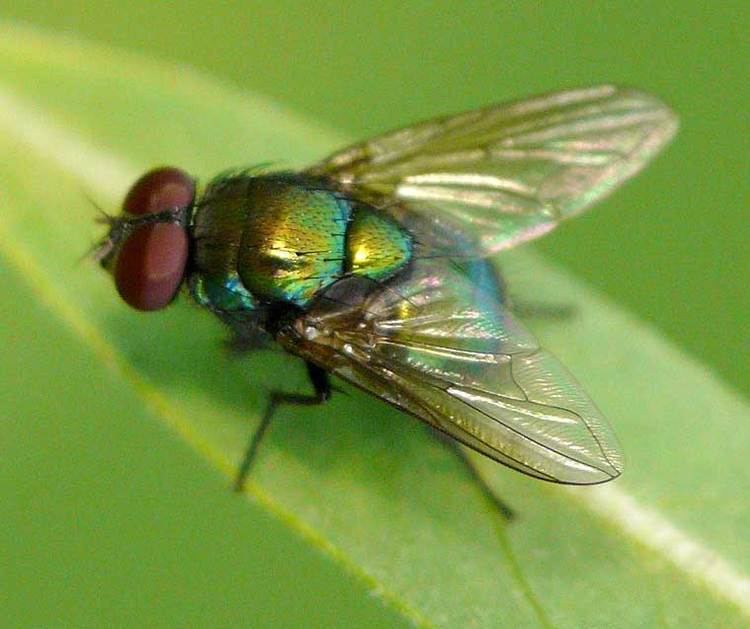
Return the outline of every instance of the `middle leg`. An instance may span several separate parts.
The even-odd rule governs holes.
[[[308,377],[314,389],[314,394],[296,394],[279,391],[271,391],[269,399],[259,424],[250,439],[234,482],[234,490],[238,492],[243,491],[247,479],[255,461],[262,441],[271,423],[274,414],[279,407],[286,404],[298,406],[312,406],[321,404],[330,399],[332,390],[328,374],[325,370],[311,363],[306,362]]]

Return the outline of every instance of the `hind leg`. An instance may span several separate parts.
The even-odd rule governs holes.
[[[445,444],[446,447],[453,452],[482,492],[486,499],[505,521],[511,521],[516,517],[514,510],[498,496],[481,476],[463,448],[457,441],[434,429],[431,430],[438,440]]]

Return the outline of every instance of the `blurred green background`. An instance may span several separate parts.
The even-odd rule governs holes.
[[[750,196],[747,49],[750,15],[747,3],[643,2],[586,4],[563,2],[382,2],[295,2],[153,3],[136,0],[129,3],[29,2],[0,7],[0,15],[188,64],[247,89],[263,92],[356,139],[430,116],[545,91],[606,81],[635,86],[659,95],[679,113],[683,127],[673,147],[633,184],[659,201],[650,207],[632,206],[624,193],[539,244],[539,248],[643,319],[650,322],[744,394],[750,395],[748,313],[750,309]],[[20,545],[0,544],[0,563],[26,561],[32,569],[0,572],[0,601],[22,623],[138,622],[147,610],[153,623],[231,624],[388,625],[404,621],[366,594],[365,588],[260,510],[231,496],[223,479],[158,425],[114,425],[100,451],[91,452],[86,445],[100,425],[14,426],[5,436],[39,474],[31,484],[19,468],[0,478],[4,494],[32,501],[54,483],[60,490],[59,499],[45,500],[34,521],[10,505],[3,535],[22,530],[29,556],[21,556]],[[34,365],[1,361],[0,374],[7,379],[33,378]],[[39,415],[51,394],[30,394],[19,417]],[[46,477],[44,464],[51,457],[68,461],[65,479]],[[22,295],[26,288],[0,264],[0,282]],[[47,314],[40,309],[29,314],[36,335],[45,335]],[[38,360],[65,359],[63,341]],[[77,564],[77,557],[92,550],[96,559]],[[108,479],[91,479],[104,466]],[[50,386],[62,396],[65,382]],[[75,591],[65,580],[76,574]]]

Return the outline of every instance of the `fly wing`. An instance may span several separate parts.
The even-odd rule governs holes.
[[[607,481],[621,474],[622,464],[616,439],[597,409],[562,365],[538,345],[534,339],[512,316],[499,297],[499,283],[492,266],[482,259],[458,264],[446,259],[416,259],[406,277],[374,290],[359,278],[342,279],[320,298],[313,308],[280,334],[279,340],[291,351],[322,366],[345,379],[399,407],[490,458],[537,478],[569,484],[591,484]]]
[[[591,88],[559,92],[531,99],[471,111],[418,124],[346,148],[308,169],[309,174],[333,177],[345,186],[385,197],[386,201],[400,201],[429,221],[435,222],[442,232],[457,230],[469,236],[472,253],[482,257],[546,233],[562,220],[581,212],[635,174],[664,146],[677,130],[677,119],[670,109],[654,97],[634,90],[605,85]],[[467,255],[465,240],[457,244],[460,255]]]

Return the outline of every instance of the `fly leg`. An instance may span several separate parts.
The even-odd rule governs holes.
[[[467,455],[460,444],[456,441],[438,431],[433,429],[433,434],[453,452],[469,474],[472,479],[478,486],[484,496],[490,504],[500,515],[505,521],[512,521],[516,516],[512,508],[497,495],[482,477]]]
[[[306,362],[308,376],[314,389],[314,394],[295,394],[278,391],[271,391],[269,400],[258,426],[250,439],[234,483],[234,490],[241,493],[244,489],[245,483],[255,461],[262,441],[271,423],[272,418],[275,412],[281,405],[288,404],[302,406],[312,406],[324,403],[331,397],[332,388],[326,371],[312,363]]]

